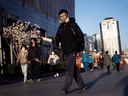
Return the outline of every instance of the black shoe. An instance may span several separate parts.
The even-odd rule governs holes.
[[[61,89],[60,92],[64,94],[68,94],[68,91],[64,89]]]
[[[87,87],[85,86],[82,88],[78,88],[76,92],[81,92],[87,89]]]

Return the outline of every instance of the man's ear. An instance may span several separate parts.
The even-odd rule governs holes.
[[[69,18],[69,13],[68,16]]]

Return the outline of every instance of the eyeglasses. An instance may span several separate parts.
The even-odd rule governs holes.
[[[68,15],[62,15],[64,16],[60,16],[60,19],[62,17],[66,17]]]

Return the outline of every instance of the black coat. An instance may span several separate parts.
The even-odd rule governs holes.
[[[55,39],[56,37],[56,45],[59,46],[60,41],[61,43],[61,47],[64,54],[68,54],[74,51],[78,51],[76,50],[79,49],[81,42],[83,41],[84,35],[81,30],[77,24],[76,22],[75,24],[75,19],[74,18],[70,18],[68,23],[63,23],[59,26]],[[74,25],[75,33],[75,37],[72,30],[71,29],[72,24],[71,26],[72,23]]]
[[[104,58],[102,57],[103,58],[99,57],[99,63],[103,63],[104,62]]]
[[[29,62],[30,60],[34,61],[36,58],[40,59],[40,48],[37,46],[33,46],[35,47],[31,46],[28,51],[28,57],[27,57]]]

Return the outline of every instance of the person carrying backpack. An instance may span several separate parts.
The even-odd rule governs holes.
[[[68,94],[68,92],[72,83],[73,79],[74,78],[77,83],[79,87],[77,91],[78,92],[84,91],[87,88],[80,74],[77,66],[76,65],[76,58],[77,52],[79,52],[83,50],[85,44],[84,43],[84,35],[81,30],[77,24],[76,22],[75,24],[75,18],[69,18],[69,15],[67,10],[63,9],[59,11],[60,20],[58,21],[60,21],[60,25],[57,32],[56,37],[55,35],[56,41],[56,45],[61,47],[61,48],[63,52],[66,56],[67,60],[67,68],[66,73],[65,84],[63,88],[59,91],[64,94]]]
[[[82,59],[81,61],[84,65],[85,73],[89,73],[88,65],[89,63],[89,56],[86,52],[85,54],[85,50],[83,50]]]

